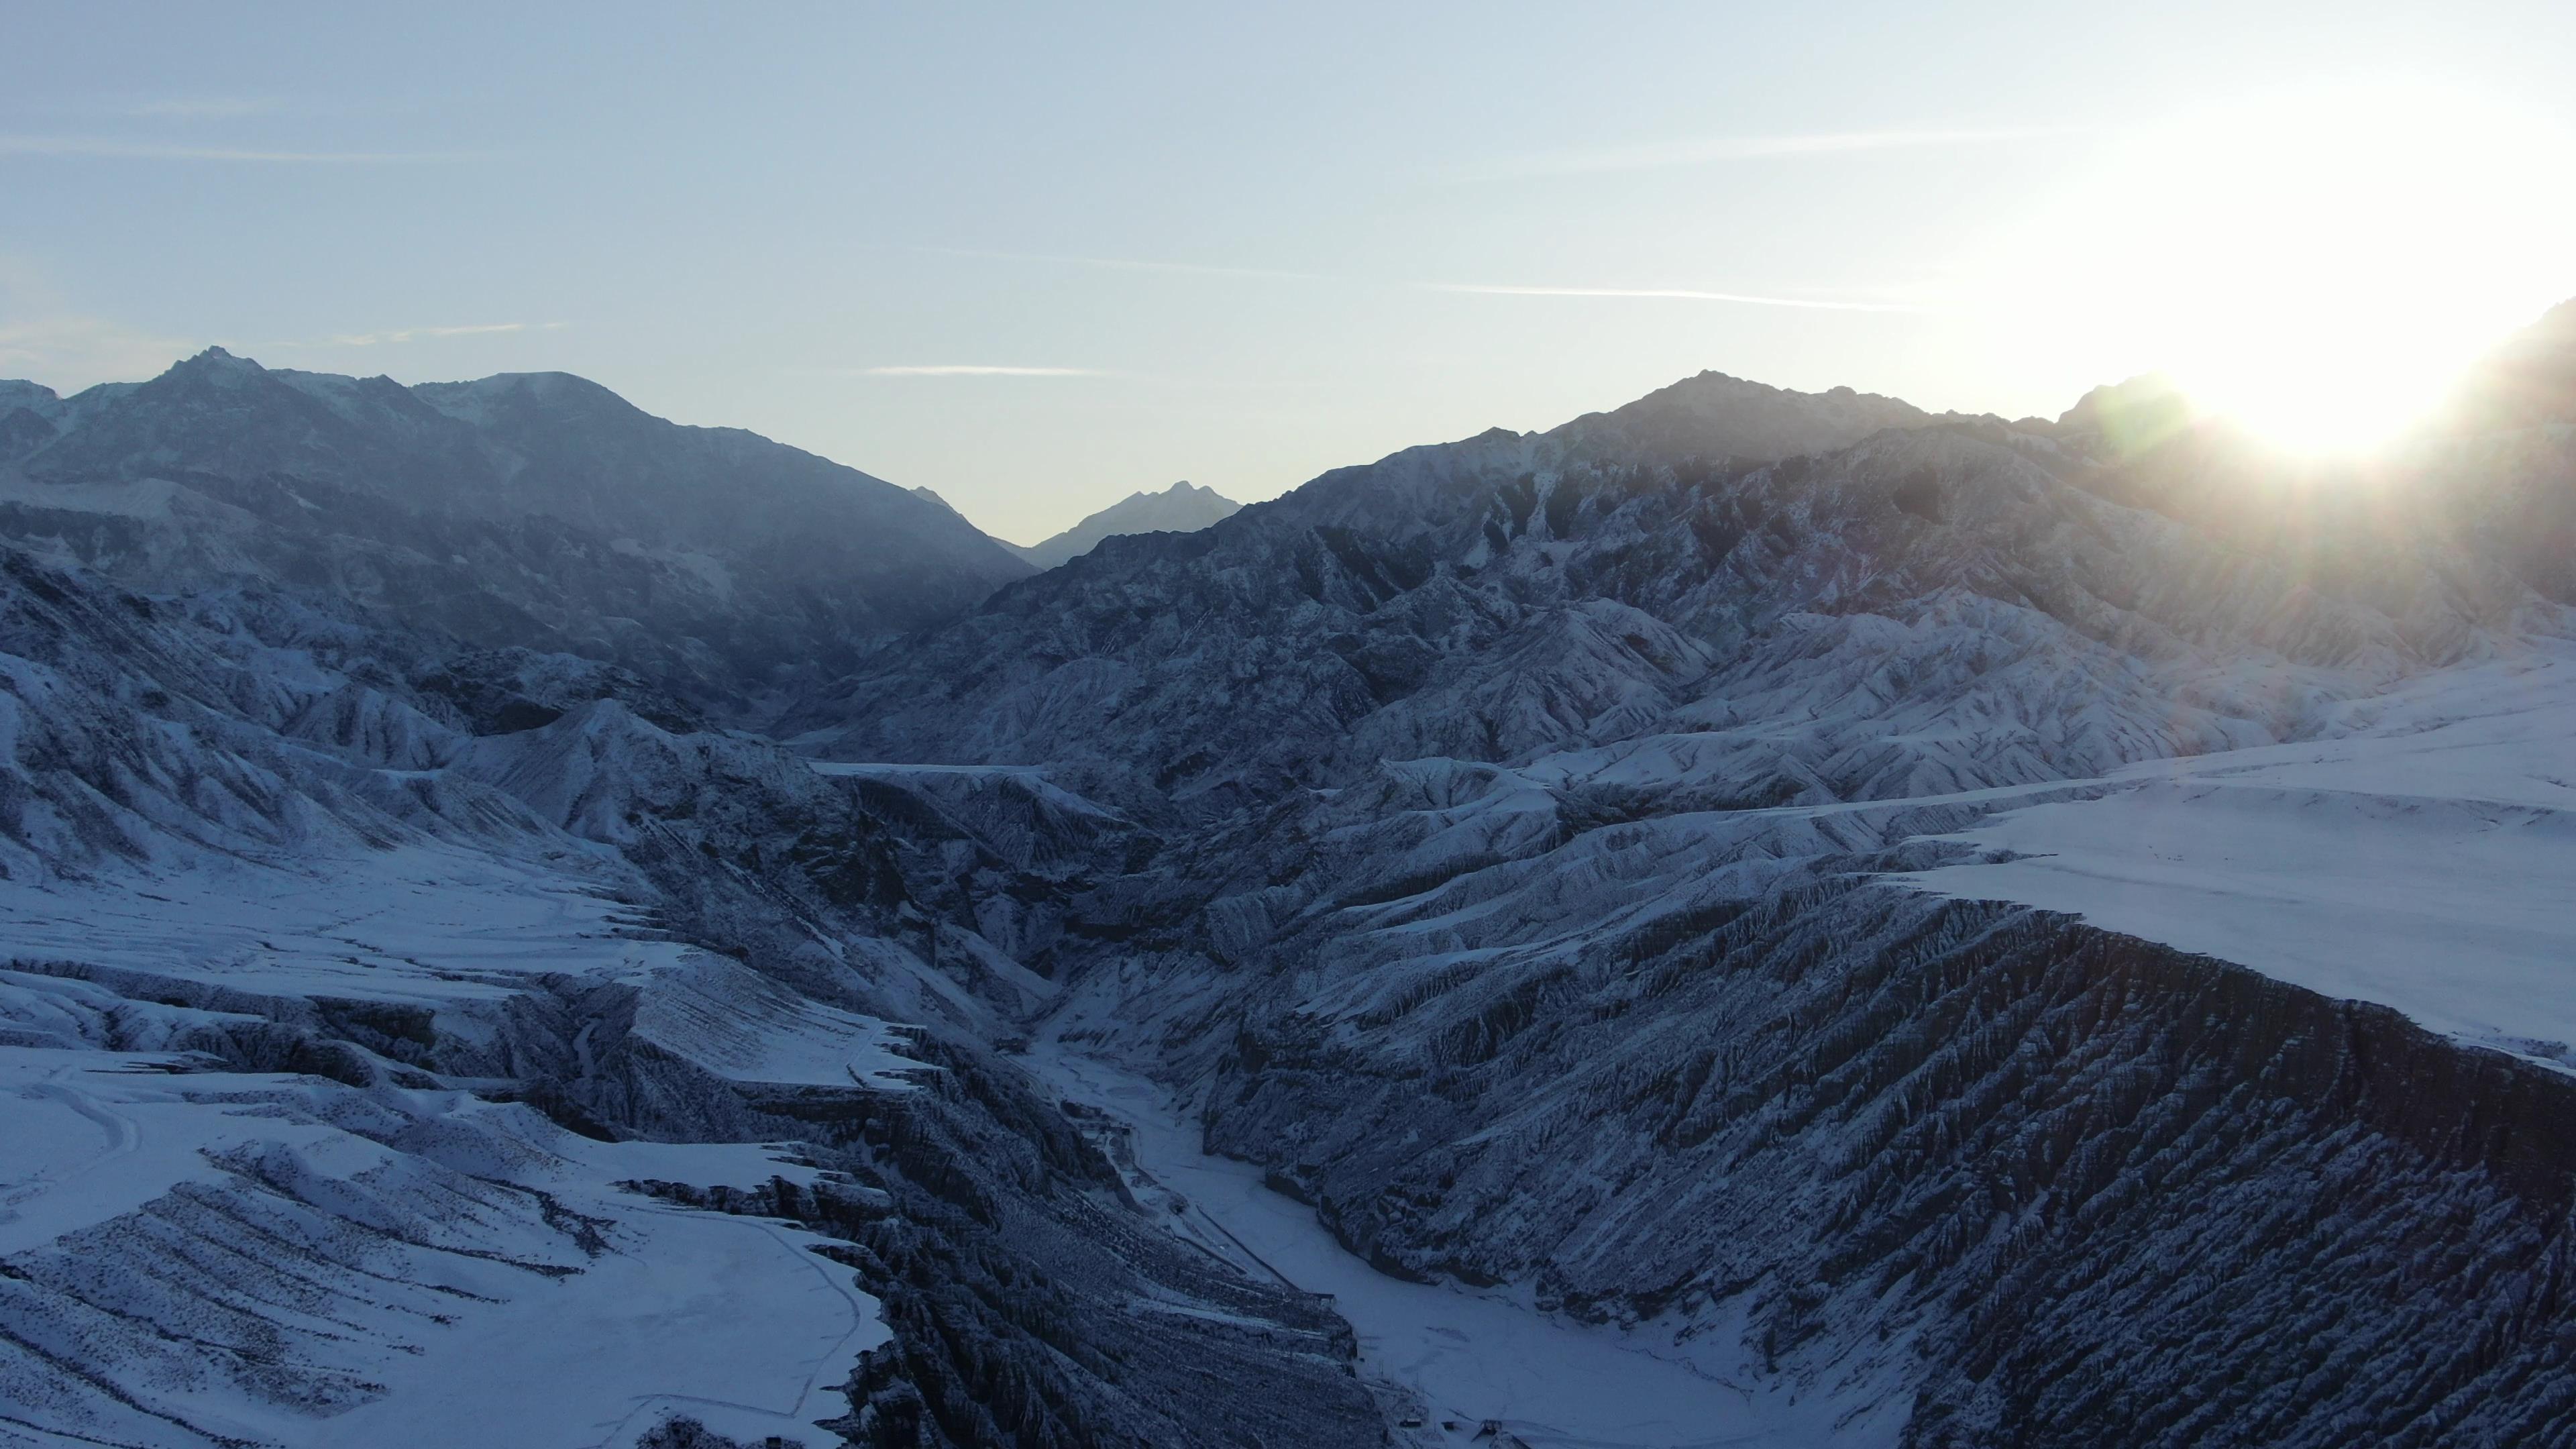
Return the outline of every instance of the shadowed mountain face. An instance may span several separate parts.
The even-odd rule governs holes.
[[[426,386],[268,369],[213,349],[142,385],[94,389],[68,400],[23,383],[0,395],[0,449],[22,476],[0,496],[0,529],[134,587],[206,586],[246,578],[307,590],[479,646],[564,651],[637,669],[726,712],[753,697],[844,666],[868,643],[951,616],[1029,568],[948,510],[851,469],[738,430],[681,427],[647,415],[601,387],[563,374],[529,374]]]
[[[1211,490],[1182,481],[1159,493],[1139,492],[1083,519],[1073,527],[1030,547],[1011,546],[1016,553],[1042,569],[1053,568],[1094,548],[1102,539],[1120,535],[1163,532],[1187,533],[1201,529],[1237,512],[1241,506]]]

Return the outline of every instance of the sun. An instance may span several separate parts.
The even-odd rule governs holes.
[[[2114,376],[2161,369],[2199,403],[2286,447],[2313,454],[2365,450],[2421,419],[2475,356],[2576,289],[2576,141],[2555,121],[2424,86],[2382,84],[2313,89],[2214,107],[2113,137],[2098,150],[2078,184],[2045,211],[2016,247],[2016,305],[2038,309],[2028,329],[2102,356]]]

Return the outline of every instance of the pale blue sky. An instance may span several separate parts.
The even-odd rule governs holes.
[[[2576,253],[2509,183],[2575,128],[2576,7],[2564,5],[1863,5],[1087,7],[127,6],[6,1],[0,61],[0,370],[65,388],[147,374],[209,342],[279,365],[433,380],[548,367],[579,372],[679,421],[746,426],[904,483],[934,486],[992,532],[1028,542],[1132,491],[1187,477],[1248,501],[1407,444],[1560,422],[1708,367],[1803,389],[1846,383],[1935,407],[2044,413],[2211,330],[2138,276],[2168,251],[2206,250],[2254,200],[2189,198],[2197,151],[2141,162],[2139,145],[2199,116],[2282,115],[2322,86],[2342,107],[2502,157],[2502,177],[2401,170],[2348,220],[2376,237],[2382,212],[2441,215],[2390,262],[2360,255],[2340,278],[2358,315],[2477,267],[2479,327],[2576,292]],[[2177,294],[2223,296],[2198,253]],[[1716,294],[1711,296],[1536,295],[1453,287]],[[2565,171],[2529,177],[2532,192],[2566,191]]]

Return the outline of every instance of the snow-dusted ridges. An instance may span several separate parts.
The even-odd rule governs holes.
[[[1951,837],[1984,857],[1910,877],[1927,888],[1966,898],[2012,901],[2072,913],[2105,928],[2250,967],[2330,996],[2379,1002],[2461,1039],[2576,1068],[2576,647],[2543,639],[2491,662],[2416,679],[2387,696],[2345,706],[2324,739],[2191,757],[2121,772],[2095,798],[2018,808]]]
[[[812,1254],[815,1237],[758,1220],[676,1210],[616,1185],[633,1179],[755,1186],[774,1177],[811,1182],[813,1174],[758,1146],[589,1142],[518,1105],[485,1103],[459,1092],[357,1089],[311,1077],[171,1071],[151,1054],[20,1047],[0,1055],[0,1375],[0,1444],[413,1446],[625,1443],[678,1412],[818,1447],[840,1442],[814,1423],[849,1411],[836,1388],[886,1330],[846,1269]],[[79,993],[77,983],[19,979],[20,994]]]
[[[135,1445],[366,1443],[625,1444],[679,1414],[743,1441],[835,1442],[812,1421],[943,1397],[956,1412],[1087,1423],[1158,1442],[1206,1442],[1234,1423],[1311,1424],[1302,1442],[1336,1445],[1372,1419],[1342,1368],[1339,1326],[1309,1304],[1167,1244],[1113,1196],[1054,1114],[994,1077],[975,1042],[1055,989],[1030,967],[1070,931],[1093,854],[1126,855],[1134,826],[1042,781],[962,772],[825,773],[758,736],[709,731],[653,681],[573,656],[478,650],[258,584],[154,598],[120,590],[57,549],[52,563],[0,544],[0,1061],[75,1069],[30,1085],[26,1178],[8,1177],[20,1229],[0,1258],[0,1406],[45,1405],[49,1428],[0,1423],[0,1443],[59,1449],[61,1431]],[[59,1087],[146,1057],[166,1152],[47,1191],[91,1158]],[[424,1214],[465,1193],[481,1236],[529,1266],[490,1261],[370,1202],[381,1186]],[[882,1337],[841,1288],[885,1294],[903,1346],[862,1369],[853,1356]],[[523,1119],[561,1140],[562,1170],[489,1141],[492,1124]],[[296,1198],[236,1169],[286,1162],[310,1140],[331,1164],[295,1168]],[[746,1193],[777,1150],[739,1146],[794,1138],[789,1186]],[[1110,1358],[1066,1359],[1050,1347],[1069,1313]],[[1029,1395],[987,1398],[994,1364],[1028,1374]],[[167,1341],[216,1324],[245,1357]],[[1194,1366],[1219,1365],[1241,1392],[1212,1402]],[[619,1140],[601,1159],[548,1123]],[[1034,1301],[1015,1286],[1045,1279],[1071,1296]],[[427,1168],[407,1161],[423,1134],[441,1144]],[[480,1295],[442,1326],[451,1289]],[[1140,1293],[1178,1311],[1129,1311]]]
[[[313,996],[445,1006],[502,999],[544,973],[624,979],[675,968],[690,951],[678,944],[637,938],[640,915],[612,894],[622,881],[600,862],[575,856],[549,867],[438,842],[345,856],[213,864],[181,872],[134,873],[84,882],[0,883],[0,907],[9,918],[8,954],[24,963],[55,961],[188,981],[221,991],[280,997]]]
[[[1149,1080],[1084,1054],[1066,1038],[1086,1030],[1076,1013],[1057,1018],[1021,1061],[1063,1099],[1093,1110],[1120,1131],[1131,1190],[1167,1216],[1173,1230],[1221,1259],[1306,1292],[1326,1294],[1358,1333],[1360,1372],[1386,1385],[1424,1427],[1405,1442],[1446,1445],[1467,1442],[1491,1420],[1535,1449],[1719,1449],[1800,1449],[1829,1442],[1845,1449],[1893,1449],[1903,1424],[1905,1397],[1894,1384],[1859,1379],[1822,1394],[1803,1395],[1766,1376],[1743,1350],[1741,1327],[1675,1320],[1624,1329],[1580,1323],[1536,1309],[1525,1286],[1476,1290],[1454,1283],[1412,1283],[1376,1270],[1337,1242],[1308,1205],[1274,1191],[1257,1165],[1205,1153],[1195,1116]]]
[[[821,1446],[859,1352],[886,1336],[850,1270],[808,1251],[819,1239],[746,1218],[685,1211],[617,1186],[643,1180],[694,1190],[816,1177],[761,1145],[589,1141],[510,1100],[526,1080],[652,1069],[666,1119],[695,1109],[722,1123],[730,1096],[905,1094],[923,1069],[884,1019],[795,992],[741,960],[671,937],[654,886],[604,840],[581,839],[545,818],[565,802],[509,795],[509,763],[544,744],[537,730],[497,755],[387,680],[381,663],[349,648],[382,642],[321,615],[220,594],[182,606],[135,599],[12,554],[0,635],[0,757],[9,811],[0,828],[0,1443],[447,1445],[629,1442],[674,1413]],[[774,750],[778,779],[832,794],[801,762]],[[695,759],[656,728],[622,713],[623,734]],[[865,960],[892,977],[921,966],[889,946]],[[629,769],[629,789],[681,788]]]
[[[2515,852],[2558,802],[2444,775],[2435,746],[2380,762],[2419,781],[2229,774],[2391,735],[2411,697],[2495,718],[2483,681],[2568,633],[2566,573],[2535,540],[2566,536],[2570,458],[2555,434],[2440,440],[2363,477],[2289,476],[2224,436],[2131,467],[2077,427],[1835,416],[1811,399],[1701,382],[1641,409],[1526,438],[1495,434],[1339,472],[1188,539],[1115,541],[870,664],[797,724],[820,753],[1035,769],[1185,842],[1125,888],[1145,928],[1097,949],[1057,998],[1089,1048],[1200,1092],[1205,1142],[1294,1182],[1341,1242],[1410,1273],[1509,1283],[1586,1318],[1674,1313],[1714,1337],[1752,1333],[1768,1387],[1805,1397],[1851,1376],[1916,1392],[1933,1431],[1982,1445],[2028,1431],[2182,1444],[2287,1433],[2330,1444],[2335,1423],[2548,1432],[2564,1415],[2520,1365],[2558,1362],[2546,1330],[2496,1326],[2514,1357],[2445,1352],[2406,1390],[2310,1380],[2265,1326],[2393,1370],[2416,1320],[2484,1344],[2495,1305],[2541,1289],[2553,1203],[2515,1164],[2566,1156],[2544,1117],[2555,1078],[2298,988],[2401,1005],[2454,979],[2421,948],[2475,928],[2496,990],[2527,988],[2567,951],[2547,893],[2563,862]],[[2484,913],[2433,867],[2411,929],[2375,932],[2402,982],[2176,957],[2173,935],[1943,898],[2023,899],[1988,840],[2052,820],[2128,882],[2141,862],[2119,836],[2165,778],[2247,810],[2305,860],[2280,929],[2346,899],[2401,910],[2368,882],[2453,843],[2502,908]],[[2491,1261],[2503,1297],[2407,1298],[2405,1264],[2431,1238]],[[2380,1173],[2408,1185],[2351,1208],[2350,1249],[2272,1230]],[[2263,1278],[2223,1293],[2141,1267],[2167,1251]],[[2487,1212],[2547,1241],[2460,1242],[2435,1217]],[[2464,1169],[2445,1144],[2491,1113],[2512,1143]],[[2331,840],[2387,822],[2380,862],[2335,862]],[[2509,1046],[2497,1025],[2413,1013],[2474,1043]],[[1800,427],[1818,456],[1754,465]],[[2136,1390],[2083,1365],[2154,1363]],[[2547,721],[2505,755],[2547,747]]]
[[[489,1038],[508,999],[533,988],[615,984],[636,989],[634,1034],[723,1078],[746,1082],[903,1090],[916,1064],[897,1052],[898,1034],[885,1022],[800,997],[728,958],[648,934],[648,921],[612,893],[627,882],[600,861],[573,854],[550,864],[431,844],[340,858],[303,859],[266,867],[243,864],[85,884],[0,882],[0,914],[8,919],[7,960],[98,977],[131,996],[180,991],[207,1002],[291,1003],[312,998],[426,1007],[431,1030],[466,1039]]]
[[[1732,874],[1742,887],[1833,855],[1917,847],[1965,847],[1966,861],[1903,877],[1944,894],[2066,910],[2104,928],[2227,960],[2333,996],[2378,1001],[2461,1039],[2565,1064],[2576,1058],[2576,916],[2558,900],[2576,868],[2576,653],[2546,638],[2511,646],[2506,657],[2413,677],[2389,692],[2322,709],[2316,739],[2196,753],[2095,776],[1834,803],[1710,811],[1696,806],[1742,785],[1735,732],[1659,734],[1505,767],[1434,758],[1387,764],[1370,823],[1343,836],[1377,879],[1416,887],[1380,903],[1365,883],[1328,902],[1343,918],[1339,951],[1362,951],[1373,964],[1350,988],[1315,998],[1314,1010],[1363,1010],[1479,955],[1458,943],[1490,935],[1498,912],[1534,931],[1546,919],[1583,920],[1585,932],[1616,927],[1619,882],[1633,879],[1649,906],[1682,879],[1701,891]],[[1645,813],[1565,842],[1569,806],[1593,798]],[[1399,960],[1364,945],[1382,931],[1411,938]],[[1246,904],[1218,902],[1219,939]],[[1580,931],[1563,938],[1566,959],[1581,954]],[[1268,909],[1309,898],[1268,892]]]
[[[2036,460],[2000,425],[1948,425],[1874,434],[1818,457],[1739,466],[1728,430],[1714,426],[1696,455],[1591,419],[1545,435],[1482,437],[1338,472],[1184,540],[1113,540],[1084,562],[999,593],[973,615],[880,656],[794,720],[803,746],[848,758],[1055,764],[1087,794],[1164,793],[1222,810],[1285,785],[1336,786],[1386,760],[1439,755],[1509,763],[1659,733],[1711,734],[1708,803],[1729,806],[1908,795],[2103,773],[2138,760],[2298,738],[2338,701],[2380,691],[2411,672],[2476,655],[2481,637],[2547,623],[2521,560],[2491,552],[2473,529],[2387,526],[2376,503],[2303,502],[2366,568],[2326,572],[2295,543],[2250,526],[2197,524],[2115,501]],[[2458,460],[2463,497],[2546,495],[2544,460]]]
[[[626,1180],[741,1187],[814,1176],[758,1146],[590,1142],[519,1106],[433,1088],[403,1048],[428,1047],[488,1077],[508,1063],[520,999],[623,988],[630,1003],[619,1050],[654,1049],[744,1087],[909,1091],[897,1034],[881,1021],[798,996],[734,960],[654,935],[615,862],[558,843],[550,860],[433,841],[350,855],[123,871],[104,879],[0,882],[9,970],[0,970],[0,1174],[0,1398],[36,1411],[8,1417],[56,1433],[147,1445],[625,1444],[675,1413],[821,1447],[840,1442],[813,1424],[848,1412],[838,1392],[862,1350],[886,1337],[848,1270],[808,1251],[820,1239],[750,1219],[682,1211],[618,1189]],[[374,1086],[206,1069],[209,1048],[349,1017],[392,1037],[372,1058]]]
[[[2192,949],[2326,996],[2389,1004],[2439,1031],[2564,1069],[2568,961],[2569,651],[2544,639],[2318,712],[2319,738],[2153,763],[2108,775],[1899,798],[1730,810],[1690,808],[1687,737],[1507,764],[1408,760],[1318,799],[1300,823],[1316,844],[1258,888],[1211,901],[1206,934],[1231,971],[1105,972],[1074,983],[1060,1017],[1090,1045],[1153,1061],[1202,1092],[1204,1141],[1298,1183],[1342,1242],[1414,1271],[1588,1304],[1593,1315],[1680,1328],[1705,1352],[1767,1344],[1739,1381],[1765,1402],[1847,1385],[1882,1412],[1918,1389],[1956,1424],[1979,1391],[2078,1420],[2108,1396],[2165,1400],[2199,1370],[2164,1362],[2101,1389],[1952,1377],[1953,1349],[1907,1375],[1884,1333],[1947,1330],[1903,1307],[1975,1278],[1950,1255],[1995,1253],[2076,1300],[2130,1303],[2137,1320],[2064,1311],[2012,1352],[2038,1362],[2083,1361],[2098,1341],[2316,1330],[2341,1353],[2387,1356],[2412,1311],[2486,1322],[2478,1303],[2432,1306],[2386,1285],[2432,1231],[2409,1213],[2493,1213],[2494,1311],[2531,1300],[2530,1222],[2553,1211],[2546,1189],[2519,1204],[2494,1186],[2516,1156],[2565,1159],[2527,1084],[2468,1052],[2469,1097],[2443,1074],[2408,1075],[2405,1030],[2200,962],[2178,971],[2158,951],[2008,911],[1899,903],[1920,890],[2076,912],[2101,931]],[[1160,1175],[1250,1243],[1292,1254],[1306,1214],[1254,1188],[1250,1170],[1190,1159],[1184,1130]],[[2377,1125],[2404,1113],[2497,1134],[2496,1165],[2427,1164]],[[2149,1240],[2281,1275],[2195,1302],[2192,1276],[2156,1266]],[[1363,1332],[1363,1361],[1383,1371],[1396,1307],[1319,1277]],[[2551,1398],[2499,1392],[2439,1421],[2550,1424]],[[1869,1442],[1873,1420],[1822,1414],[1783,1442]],[[2246,1078],[2177,1044],[2214,1028],[2237,1036]],[[1434,1334],[1405,1364],[1426,1385],[1459,1341]],[[1489,1403],[1547,1394],[1542,1367],[1485,1389]],[[2286,1244],[2243,1226],[2350,1213]],[[1669,1430],[1625,1438],[1596,1420],[1565,1442],[1689,1443]],[[2156,1414],[2150,1443],[2193,1443],[2192,1413]],[[2041,1311],[1999,1289],[1979,1324]],[[2441,1383],[2467,1382],[2489,1362],[2444,1354]],[[1610,783],[1634,817],[1602,819],[1586,807]],[[2062,995],[2090,968],[2106,973],[2098,1003]],[[2326,1421],[2279,1411],[2310,1443],[2334,1442]],[[1813,1033],[1804,1058],[1769,1060],[1770,1042]],[[1717,1443],[1741,1398],[1702,1411]],[[2373,1172],[2405,1183],[2358,1207]],[[1781,1275],[1740,1304],[1725,1294],[1771,1271]],[[1497,1325],[1491,1352],[1508,1359],[1521,1337]],[[2013,981],[1977,978],[2002,953]]]

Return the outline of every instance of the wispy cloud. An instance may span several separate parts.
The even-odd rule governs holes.
[[[963,364],[940,364],[936,365],[886,365],[855,369],[862,376],[1000,376],[1023,377],[1099,377],[1113,375],[1098,369],[1040,366]]]
[[[1867,312],[1918,312],[1926,309],[1907,303],[1799,298],[1686,289],[1646,289],[1422,283],[1425,290],[1452,293],[1513,296],[1677,300],[1819,310]]]
[[[516,322],[437,326],[422,326],[363,333],[342,334],[316,340],[276,344],[291,347],[361,347],[412,342],[416,340],[478,335],[560,330],[568,324],[556,321],[540,323]]]
[[[93,137],[0,135],[0,156],[40,156],[235,163],[318,164],[414,164],[464,160],[462,153],[314,151],[139,142]]]
[[[233,119],[270,113],[281,108],[281,103],[273,98],[253,97],[176,97],[139,101],[121,108],[119,113],[136,117],[187,120]]]
[[[1333,280],[1321,274],[1301,271],[1155,259],[1117,258],[986,249],[916,246],[906,250],[933,255],[1067,265],[1117,270],[1309,281]]]
[[[1974,146],[2026,141],[2064,134],[2062,128],[1955,128],[1865,131],[1795,135],[1707,137],[1598,148],[1559,148],[1500,160],[1469,170],[1472,179],[1498,179],[1660,169],[1737,161],[1831,155],[1889,150]]]
[[[1687,289],[1644,289],[1429,283],[1412,284],[1424,290],[1471,294],[1677,300],[1856,312],[1914,312],[1928,309],[1903,301],[1784,297]],[[1322,273],[1155,260],[1092,257],[997,250],[919,246],[906,249],[927,254],[1047,263],[1116,269],[1352,284],[1349,279]],[[867,369],[877,373],[957,373],[1029,371],[1051,375],[1088,375],[1088,370],[961,368]],[[1843,140],[1851,138],[1774,138],[1773,144]]]

